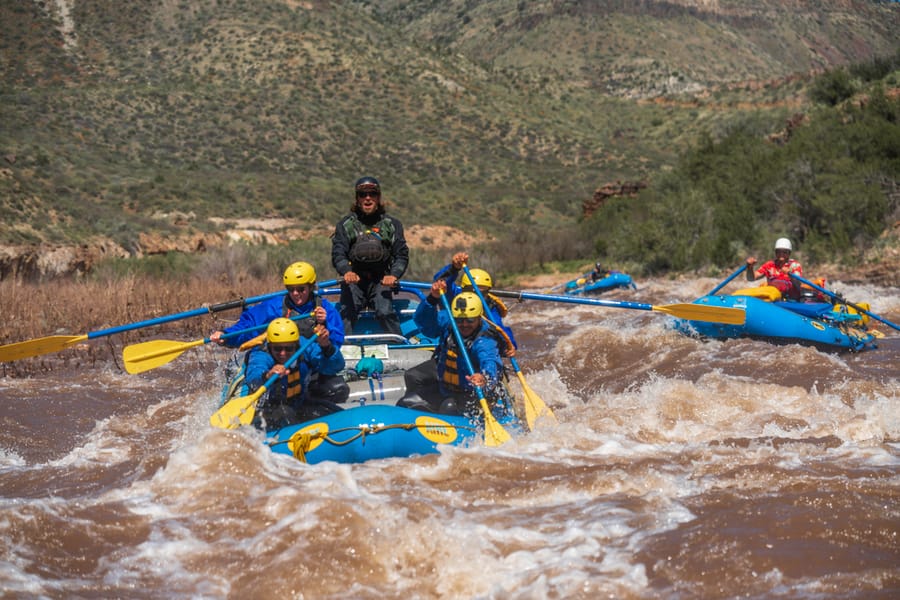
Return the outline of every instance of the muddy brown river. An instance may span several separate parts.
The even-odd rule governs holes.
[[[127,375],[112,358],[95,366],[38,373],[26,378],[0,377],[0,589],[4,598],[500,598],[866,598],[900,598],[900,333],[882,325],[879,348],[854,355],[752,340],[702,341],[677,334],[666,315],[653,312],[553,303],[511,301],[510,323],[521,345],[518,359],[529,385],[557,414],[559,425],[547,424],[500,447],[448,448],[439,454],[350,465],[306,464],[268,450],[254,430],[222,431],[208,426],[217,405],[228,351],[206,345],[190,350],[169,364],[139,375]],[[691,301],[718,282],[649,280],[635,292],[616,291],[602,298],[662,304]],[[873,312],[900,323],[900,289],[836,284],[847,298],[871,302]]]

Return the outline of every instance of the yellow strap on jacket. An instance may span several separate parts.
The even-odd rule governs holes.
[[[507,306],[503,303],[501,299],[494,295],[489,292],[486,295],[489,300],[495,305],[498,312],[501,318],[505,318],[508,314],[508,310]]]

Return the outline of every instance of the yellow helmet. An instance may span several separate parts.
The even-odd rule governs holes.
[[[481,317],[483,314],[483,305],[478,295],[472,292],[462,292],[454,297],[451,306],[451,313],[454,318],[470,318]]]
[[[270,343],[281,344],[295,343],[299,341],[299,329],[295,322],[289,319],[283,317],[274,319],[268,326],[266,332],[267,341]]]
[[[489,289],[493,288],[492,279],[489,273],[481,269],[474,268],[469,270],[477,286],[481,289]],[[461,279],[461,287],[471,287],[472,283],[467,274],[464,273]]]
[[[287,267],[283,275],[284,286],[291,286],[309,284],[316,284],[316,273],[314,268],[311,264],[304,262],[295,262]]]

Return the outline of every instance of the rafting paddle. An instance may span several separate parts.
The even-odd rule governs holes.
[[[0,346],[0,362],[12,361],[60,351],[80,342],[127,331],[201,315],[242,307],[248,304],[260,302],[279,295],[285,295],[285,290],[253,298],[232,300],[228,302],[162,317],[74,336],[52,336]]]
[[[282,375],[276,373],[272,375],[255,391],[250,395],[232,399],[226,403],[211,416],[210,421],[212,426],[225,429],[234,429],[242,425],[250,425],[254,419],[256,407],[260,398]],[[303,353],[319,335],[315,333],[311,338],[307,339],[293,355],[282,364],[289,368],[301,357]]]
[[[138,374],[167,364],[175,359],[188,349],[209,343],[211,338],[207,337],[200,340],[185,342],[162,340],[153,340],[128,346],[123,351],[123,361],[127,372],[131,374]],[[222,335],[222,339],[235,338],[247,333],[252,333],[266,329],[268,323]],[[291,320],[296,321],[309,317],[311,313],[292,317]]]
[[[542,399],[532,390],[525,380],[524,376],[514,356],[510,356],[509,358],[514,371],[518,378],[524,392],[526,421],[530,430],[534,430],[534,425],[536,421],[540,416],[545,414],[555,422],[557,422],[555,415]],[[476,280],[472,275],[466,263],[462,263],[462,268],[469,281],[473,282],[472,286],[482,303],[484,311],[487,312],[489,306],[480,289],[474,284]]]
[[[236,308],[242,308],[249,304],[253,304],[286,294],[285,290],[246,299],[238,299],[219,304],[139,322],[96,331],[81,335],[61,335],[44,337],[0,346],[0,362],[8,362],[61,351],[81,342],[97,338],[155,325],[162,324],[209,313],[213,313]],[[319,287],[334,285],[336,280],[320,283]]]
[[[889,326],[896,330],[900,330],[900,326],[897,325],[867,310],[856,304],[850,302],[846,300],[841,296],[811,282],[798,275],[791,273],[790,277],[840,302]]]
[[[493,416],[480,386],[474,386],[484,415],[485,427],[485,445],[490,446],[499,446],[512,438]],[[452,309],[444,291],[440,290],[440,297],[448,314],[451,327],[459,347],[459,353],[463,358],[469,373],[474,375],[475,371],[461,334],[452,315]]]
[[[554,422],[558,422],[553,412],[535,392],[530,387],[527,383],[521,370],[515,358],[511,356],[510,361],[523,389],[526,419],[529,429],[533,430],[535,423],[540,417],[545,416],[551,418]]]
[[[680,319],[736,325],[744,325],[746,317],[745,310],[727,307],[718,307],[699,304],[685,304],[653,305],[642,303],[593,299],[510,291],[492,290],[491,293],[501,297],[538,300],[619,308],[662,312]]]

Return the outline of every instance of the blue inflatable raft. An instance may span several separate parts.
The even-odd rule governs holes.
[[[865,316],[846,306],[822,302],[768,301],[757,296],[737,295],[708,295],[695,300],[695,304],[743,309],[746,314],[745,325],[732,325],[676,319],[675,328],[684,334],[721,339],[748,337],[776,343],[801,343],[827,350],[839,350],[859,351],[876,347],[877,333],[867,329]]]
[[[364,311],[341,349],[347,367],[342,374],[350,389],[350,397],[339,405],[343,409],[317,418],[268,431],[266,441],[273,451],[291,455],[307,463],[329,462],[354,463],[375,459],[420,455],[438,452],[440,447],[484,443],[484,416],[445,415],[396,406],[396,402],[405,394],[404,371],[429,359],[437,341],[421,334],[413,320],[415,309],[424,296],[419,289],[401,285],[401,293],[394,300],[395,309],[400,317],[402,336],[387,334],[381,329],[372,311]],[[491,414],[503,427],[515,432],[520,430],[520,422],[515,414],[511,395],[491,402]],[[235,384],[236,378],[227,384],[223,393],[222,404],[247,392]],[[327,296],[338,294],[338,289],[324,289],[319,292]],[[421,288],[431,284],[416,284]]]
[[[631,276],[617,271],[611,271],[607,276],[593,281],[588,277],[583,277],[570,281],[565,284],[565,294],[569,295],[592,294],[597,294],[616,289],[637,289],[633,281]]]

